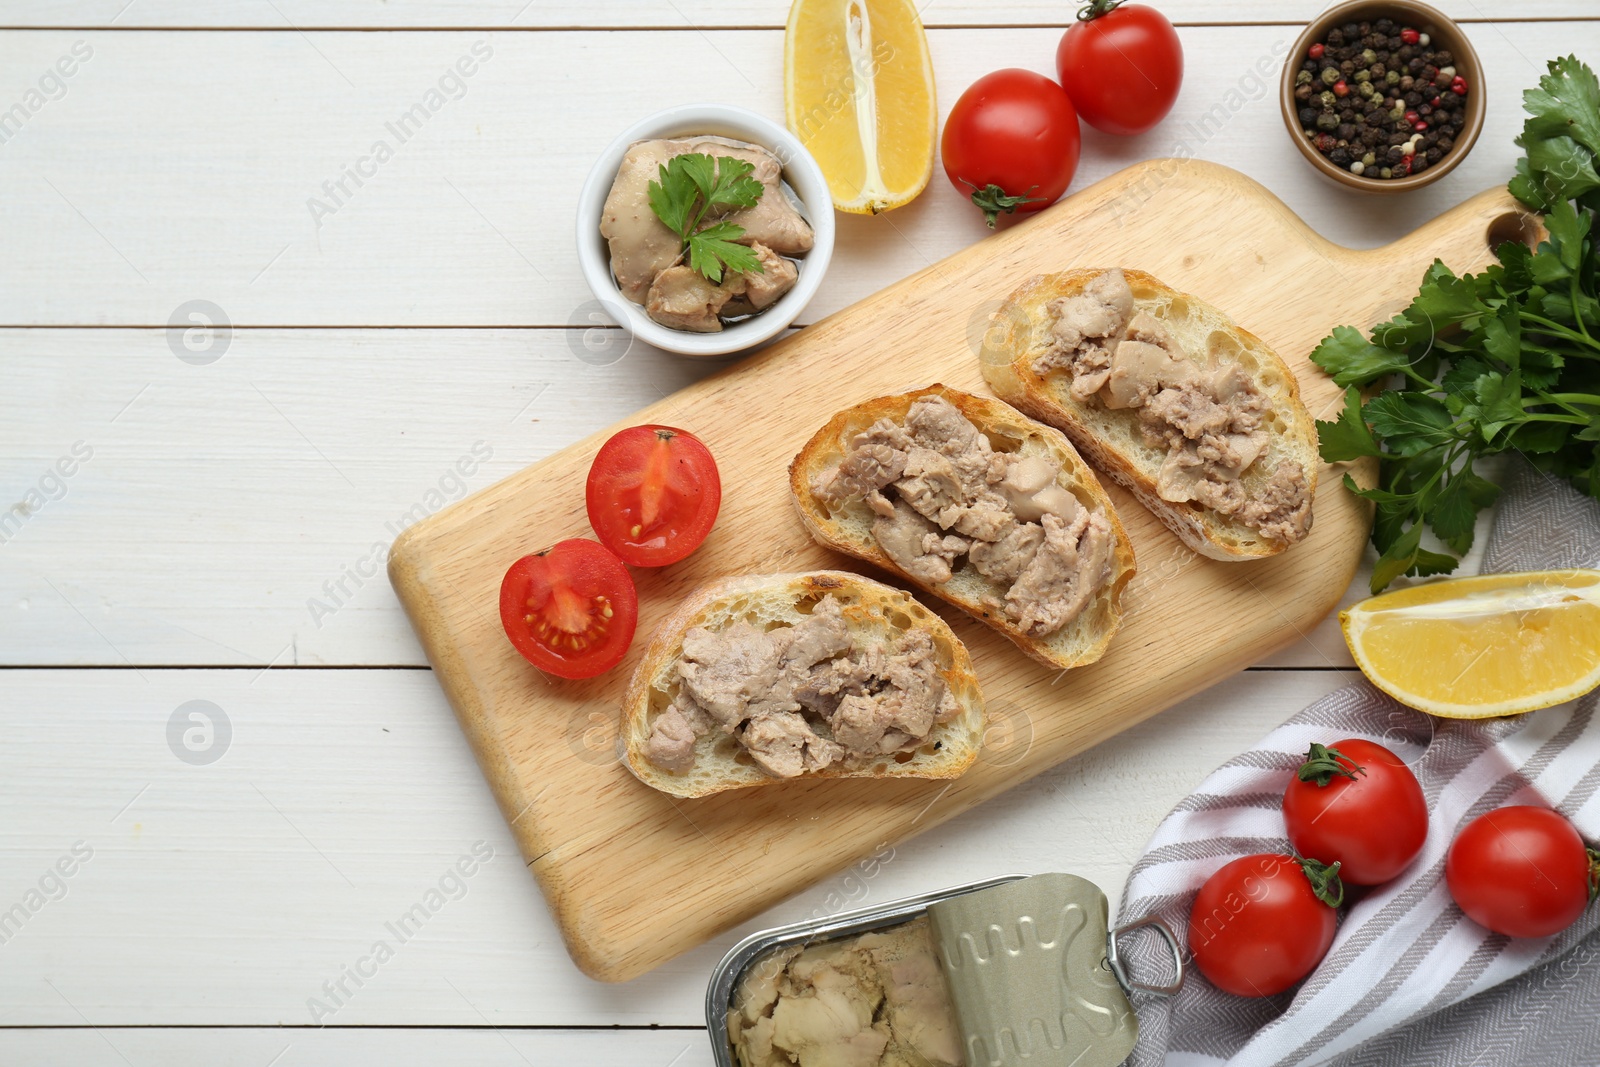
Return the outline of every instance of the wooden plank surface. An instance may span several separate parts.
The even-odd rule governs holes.
[[[1317,624],[1348,588],[1366,541],[1369,512],[1325,467],[1317,495],[1314,532],[1302,546],[1257,564],[1225,564],[1198,558],[1123,492],[1112,492],[1142,570],[1125,593],[1125,624],[1103,661],[1065,674],[1041,669],[992,631],[955,611],[943,611],[971,652],[987,701],[999,718],[1017,709],[1031,720],[1031,743],[1017,756],[993,755],[953,784],[906,781],[804,782],[682,803],[645,788],[617,764],[595,757],[611,744],[614,710],[644,641],[610,675],[568,684],[535,671],[509,647],[494,609],[503,570],[520,555],[587,531],[582,488],[598,434],[406,530],[390,552],[389,573],[581,970],[608,981],[631,979],[888,841],[898,841],[1055,764],[1225,676]],[[1257,183],[1214,164],[1165,160],[1134,166],[996,238],[940,263],[630,418],[692,428],[719,458],[725,492],[717,528],[697,554],[675,567],[635,572],[644,634],[694,587],[717,576],[819,569],[840,563],[808,539],[791,513],[785,468],[803,443],[838,408],[929,381],[982,391],[976,355],[989,315],[1015,286],[1034,273],[1083,266],[1134,266],[1224,309],[1275,349],[1299,377],[1305,406],[1325,418],[1343,396],[1305,357],[1335,323],[1380,321],[1410,301],[1410,278],[1438,256],[1464,270],[1488,260],[1487,230],[1515,210],[1505,192],[1488,192],[1386,248],[1358,253],[1324,243]]]
[[[350,33],[16,32],[0,35],[1,101],[16,99],[81,38],[95,54],[0,150],[6,196],[0,199],[1,325],[165,325],[189,300],[209,300],[236,325],[564,325],[585,322],[591,298],[576,268],[572,219],[581,182],[605,144],[644,113],[675,104],[724,99],[781,118],[781,31],[691,33]],[[1283,130],[1273,86],[1294,26],[1185,28],[1186,84],[1171,116],[1147,135],[1118,139],[1087,131],[1077,189],[1140,159],[1189,153],[1254,173],[1319,233],[1351,247],[1374,247],[1509,176],[1523,88],[1535,84],[1545,57],[1600,46],[1600,22],[1488,24],[1474,30],[1492,91],[1481,142],[1459,168],[1431,187],[1403,197],[1367,198],[1318,182]],[[987,236],[981,217],[938,172],[925,194],[903,209],[873,217],[841,216],[833,264],[803,322],[813,321]],[[1057,33],[1048,29],[961,30],[929,33],[942,113],[980,74],[1009,65],[1051,71]],[[462,89],[402,145],[386,128],[480,42],[494,50]],[[330,214],[313,217],[309,202],[334,203],[322,187],[367,156],[379,139],[396,153]],[[226,130],[249,131],[219,150],[216,138]]]
[[[567,0],[356,0],[238,0],[224,6],[199,0],[62,0],[47,3],[6,0],[0,7],[0,24],[14,26],[302,28],[335,27],[363,28],[472,27],[523,29],[649,27],[671,30],[723,27],[783,28],[790,5],[784,0],[614,0],[588,4]],[[1076,7],[1051,0],[1008,0],[1004,5],[973,0],[922,0],[917,6],[926,27],[1050,26],[1059,29],[1071,21]],[[1304,23],[1329,6],[1319,0],[1236,0],[1223,8],[1207,0],[1163,0],[1161,11],[1176,24]],[[1595,11],[1583,0],[1521,0],[1514,14],[1520,19],[1594,17]],[[1457,20],[1480,22],[1506,18],[1507,12],[1467,0],[1437,0],[1435,6]]]
[[[1156,821],[1216,765],[1322,694],[1349,682],[1353,672],[1247,671],[909,843],[871,873],[836,874],[712,942],[625,986],[594,983],[575,970],[438,685],[427,670],[0,670],[0,705],[8,710],[0,745],[0,809],[6,816],[0,859],[0,905],[7,909],[80,839],[93,850],[60,899],[51,901],[0,946],[0,1063],[32,1063],[7,1054],[14,1026],[312,1026],[307,1001],[367,952],[385,930],[479,839],[496,851],[451,901],[333,1016],[319,1021],[329,1026],[700,1026],[705,985],[716,960],[745,932],[1001,874],[1069,869],[1100,884],[1113,898]],[[207,766],[181,762],[168,745],[167,726],[177,707],[196,699],[213,702],[230,720],[225,754]]]
[[[175,358],[163,330],[0,330],[9,388],[0,392],[0,481],[18,502],[80,440],[93,454],[0,542],[0,665],[424,665],[426,661],[387,582],[377,576],[395,532],[422,515],[492,483],[701,378],[714,367],[673,358],[607,330],[591,350],[578,330],[237,330],[218,363],[194,367]],[[1302,667],[1352,666],[1336,626],[1327,621],[1261,663]]]
[[[433,1067],[441,1063],[470,1064],[474,1067],[529,1067],[533,1065],[582,1063],[587,1067],[710,1067],[714,1062],[704,1029],[645,1031],[520,1030],[485,1026],[479,1030],[367,1027],[350,1029],[214,1028],[197,1029],[86,1027],[63,1030],[22,1029],[4,1032],[1,1048],[14,1062],[32,1067],[126,1067],[130,1064],[206,1064],[245,1067],[347,1067],[379,1063],[385,1067]]]

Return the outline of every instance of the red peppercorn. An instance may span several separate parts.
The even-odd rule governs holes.
[[[1466,95],[1467,91],[1467,84],[1464,78],[1459,75],[1453,78],[1450,88],[1453,93],[1462,96]]]
[[[1316,43],[1311,45],[1308,51],[1309,57],[1314,60],[1323,58],[1325,51],[1325,46],[1321,43]]]
[[[1413,110],[1409,110],[1404,113],[1404,121],[1408,124],[1415,125],[1419,120],[1419,116],[1417,112]]]
[[[1401,161],[1393,165],[1391,173],[1393,177],[1398,178],[1407,176],[1411,173],[1412,165],[1409,157],[1403,157]]]
[[[1350,91],[1346,82],[1341,79],[1334,84],[1333,91],[1338,97],[1347,97]]]
[[[1430,106],[1435,109],[1438,109],[1442,103],[1442,97],[1436,95],[1430,102]]]
[[[1406,28],[1401,30],[1401,39],[1404,44],[1413,45],[1417,44],[1420,39],[1420,34],[1416,29]]]
[[[1428,123],[1420,119],[1413,124],[1413,129],[1418,132],[1422,132],[1428,130]]]

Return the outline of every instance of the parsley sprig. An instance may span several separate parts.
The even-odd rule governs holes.
[[[1528,117],[1517,143],[1526,151],[1508,188],[1519,200],[1541,213],[1550,238],[1533,250],[1511,241],[1495,250],[1499,261],[1480,274],[1457,276],[1438,260],[1428,269],[1417,296],[1401,314],[1372,330],[1369,341],[1355,327],[1338,326],[1310,357],[1347,390],[1345,409],[1334,422],[1317,422],[1323,459],[1332,463],[1371,455],[1380,459],[1380,483],[1364,491],[1346,474],[1345,487],[1376,504],[1372,541],[1381,553],[1370,584],[1374,594],[1402,575],[1423,576],[1451,572],[1472,544],[1476,514],[1496,500],[1500,489],[1473,469],[1479,458],[1512,451],[1600,499],[1600,258],[1594,225],[1600,208],[1600,84],[1592,70],[1571,56],[1553,61],[1538,87],[1523,94]],[[1397,378],[1399,384],[1363,399],[1361,387]],[[1422,544],[1423,528],[1431,529],[1448,552],[1433,551]]]
[[[751,177],[752,163],[731,157],[689,153],[677,155],[658,167],[660,181],[648,182],[650,206],[659,219],[682,238],[691,268],[716,284],[722,280],[724,269],[740,273],[765,273],[751,248],[735,242],[746,233],[739,225],[723,220],[700,228],[708,212],[717,207],[749,208],[755,205],[764,193],[763,183]]]

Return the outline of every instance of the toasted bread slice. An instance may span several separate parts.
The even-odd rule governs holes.
[[[834,571],[734,577],[714,581],[695,590],[655,631],[624,696],[618,753],[631,772],[648,785],[678,797],[693,798],[733,789],[823,778],[956,778],[973,764],[981,747],[986,721],[982,698],[967,650],[944,621],[905,592],[855,574]],[[761,629],[797,623],[826,595],[838,599],[855,647],[881,646],[914,629],[925,630],[932,639],[941,676],[961,709],[953,718],[934,726],[920,747],[853,768],[835,766],[789,779],[774,778],[754,763],[737,740],[716,729],[697,739],[693,766],[685,773],[672,773],[652,764],[645,754],[655,718],[669,707],[679,684],[677,669],[686,633],[695,626],[717,631],[742,620]]]
[[[1109,410],[1096,401],[1084,404],[1070,396],[1071,372],[1055,368],[1040,376],[1032,367],[1048,346],[1054,316],[1048,307],[1053,300],[1078,294],[1104,269],[1080,269],[1032,277],[1010,295],[994,318],[981,353],[983,377],[998,396],[1033,417],[1061,429],[1094,465],[1126,488],[1193,550],[1213,559],[1239,561],[1274,556],[1290,546],[1194,502],[1175,503],[1160,498],[1156,479],[1167,455],[1165,449],[1145,442],[1136,410]],[[1314,421],[1300,401],[1297,379],[1280,357],[1258,338],[1234,324],[1224,313],[1192,296],[1173,290],[1145,272],[1124,268],[1136,310],[1158,318],[1189,358],[1207,367],[1235,362],[1271,404],[1262,425],[1270,438],[1265,452],[1239,478],[1247,495],[1257,495],[1282,459],[1297,460],[1305,475],[1307,500],[1314,496],[1320,461]]]
[[[1062,433],[1027,418],[1002,402],[937,385],[917,390],[873,399],[839,412],[815,434],[790,464],[790,487],[802,521],[820,544],[873,564],[962,609],[1002,633],[1028,655],[1049,667],[1072,668],[1100,659],[1121,621],[1120,596],[1135,570],[1133,549],[1111,502],[1093,472]],[[987,437],[996,451],[1044,454],[1062,468],[1057,482],[1088,509],[1102,511],[1110,521],[1114,540],[1112,575],[1077,617],[1043,638],[1026,632],[990,603],[1004,598],[1008,587],[985,576],[964,559],[947,583],[935,584],[922,581],[897,566],[872,534],[873,514],[865,502],[857,498],[835,511],[813,494],[813,478],[842,459],[853,437],[884,417],[903,423],[913,402],[927,395],[939,395],[951,403]]]

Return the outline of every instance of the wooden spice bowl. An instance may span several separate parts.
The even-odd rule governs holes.
[[[1416,189],[1438,180],[1455,168],[1473,147],[1483,127],[1486,108],[1486,87],[1479,58],[1461,27],[1432,6],[1411,0],[1355,0],[1333,6],[1309,23],[1294,44],[1283,68],[1280,87],[1280,106],[1286,128],[1297,149],[1318,173],[1344,186],[1369,193],[1398,193]],[[1457,73],[1466,79],[1468,87],[1464,125],[1450,150],[1428,169],[1399,179],[1370,178],[1358,175],[1324,157],[1304,135],[1294,91],[1296,76],[1312,44],[1325,40],[1329,30],[1347,23],[1371,22],[1385,17],[1429,35],[1431,43],[1452,52]]]

